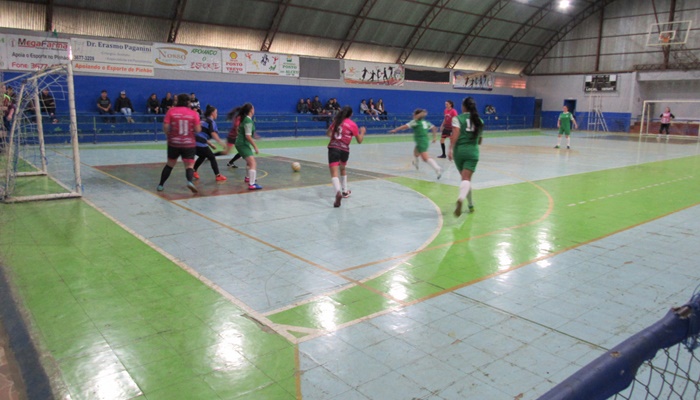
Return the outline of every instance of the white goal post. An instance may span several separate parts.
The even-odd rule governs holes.
[[[77,197],[82,196],[82,185],[80,171],[80,160],[72,65],[68,63],[38,71],[24,74],[1,83],[14,91],[12,101],[16,107],[10,127],[2,132],[4,143],[4,151],[0,152],[1,167],[0,174],[0,199],[7,203]],[[68,147],[64,146],[65,151],[55,150],[48,157],[46,143],[46,126],[52,126],[55,131],[67,130],[69,134]],[[50,98],[53,103],[53,112],[57,101],[66,102],[69,115],[60,116],[46,112]]]
[[[683,127],[682,132],[693,132],[696,134],[687,136],[696,136],[700,125],[700,112],[697,111],[700,107],[700,100],[691,100],[668,99],[664,100],[645,100],[643,103],[640,125],[640,135],[658,134],[658,131],[648,132],[652,123],[660,121],[660,115],[664,112],[666,107],[670,108],[672,114],[676,117],[671,120],[671,125],[677,127]],[[675,129],[677,133],[679,129]]]

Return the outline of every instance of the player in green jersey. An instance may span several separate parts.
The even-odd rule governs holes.
[[[563,111],[560,115],[557,122],[558,133],[558,137],[557,144],[554,149],[559,149],[561,145],[561,141],[562,135],[565,135],[567,140],[567,149],[570,149],[570,139],[571,125],[573,124],[574,128],[578,129],[577,123],[574,117],[568,110],[568,106],[563,106]]]
[[[413,129],[414,133],[414,140],[416,144],[414,151],[414,157],[413,164],[418,171],[419,167],[419,156],[434,169],[437,175],[437,179],[441,179],[442,169],[427,153],[430,143],[428,132],[432,130],[433,136],[433,144],[437,139],[437,129],[431,122],[424,120],[427,115],[427,111],[423,109],[416,109],[413,114],[413,120],[388,132],[395,133],[402,130],[409,129]]]
[[[478,113],[475,100],[471,97],[466,97],[462,103],[462,109],[463,113],[452,119],[452,135],[450,139],[450,146],[448,156],[449,159],[454,161],[462,179],[459,188],[459,194],[454,213],[458,218],[462,212],[462,206],[465,199],[468,199],[468,205],[470,213],[474,211],[474,207],[471,194],[471,179],[476,168],[479,158],[479,146],[482,141],[482,133],[484,124]]]

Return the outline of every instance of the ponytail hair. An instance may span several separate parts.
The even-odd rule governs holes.
[[[205,109],[204,115],[206,118],[210,118],[213,113],[217,110],[217,108],[208,104],[207,105]]]
[[[346,119],[347,119],[351,117],[353,113],[352,107],[346,106],[345,106],[341,108],[341,109],[336,115],[334,118],[332,126],[336,128],[340,126],[344,121]]]
[[[236,107],[230,111],[229,112],[226,117],[227,120],[234,121],[239,112],[241,107],[239,106],[240,107]]]
[[[245,117],[249,114],[253,107],[254,106],[250,103],[244,103],[238,110],[237,117],[239,117],[241,122],[245,119]]]
[[[484,126],[478,113],[477,106],[475,100],[471,97],[467,97],[463,99],[462,106],[464,112],[468,112],[470,115],[470,119],[471,123],[474,128],[472,135],[472,137],[477,137]]]

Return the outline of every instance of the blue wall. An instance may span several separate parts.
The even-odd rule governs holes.
[[[455,103],[455,108],[460,109],[461,100],[468,95],[474,97],[482,114],[487,104],[493,105],[499,115],[532,115],[534,108],[534,98],[486,93],[430,92],[410,90],[384,89],[373,87],[358,88],[292,85],[276,85],[253,83],[243,83],[196,81],[99,76],[75,76],[76,108],[78,113],[96,113],[96,101],[103,89],[108,91],[109,98],[114,102],[120,91],[125,90],[132,102],[136,112],[145,112],[147,98],[155,92],[160,100],[168,91],[174,94],[195,92],[203,107],[210,103],[220,109],[220,115],[245,102],[253,102],[257,113],[294,113],[299,99],[318,95],[323,104],[330,97],[336,97],[341,105],[351,105],[356,113],[361,100],[372,98],[376,101],[381,97],[384,101],[386,110],[391,114],[409,114],[418,107],[427,109],[432,118],[440,119],[444,108],[444,102],[449,99]],[[57,113],[67,113],[67,106],[64,101],[57,100]],[[4,78],[9,79],[20,74],[6,71]]]

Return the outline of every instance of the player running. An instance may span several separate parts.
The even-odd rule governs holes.
[[[474,208],[471,193],[471,179],[476,168],[479,158],[479,146],[482,141],[483,121],[480,117],[476,108],[476,103],[472,97],[466,97],[462,103],[462,109],[463,113],[453,118],[452,123],[453,132],[450,141],[450,146],[448,157],[450,160],[454,160],[456,166],[462,178],[459,189],[459,193],[454,214],[457,217],[461,216],[463,201],[468,198],[468,205],[470,213],[474,212]]]
[[[452,135],[452,122],[453,118],[457,116],[458,112],[454,108],[454,102],[448,99],[445,103],[444,118],[439,129],[441,133],[441,141],[440,141],[442,153],[438,158],[446,158],[445,147],[445,140]]]
[[[434,169],[437,175],[437,179],[440,179],[442,172],[442,168],[428,155],[429,141],[428,131],[433,131],[433,144],[437,138],[437,127],[424,119],[427,115],[427,111],[423,109],[416,109],[413,114],[413,120],[404,125],[398,127],[389,131],[389,133],[395,133],[402,130],[409,129],[413,129],[414,133],[414,140],[416,144],[414,151],[414,157],[413,164],[418,171],[419,167],[419,156]]]
[[[353,113],[352,108],[348,106],[344,106],[336,115],[331,125],[328,129],[327,134],[330,138],[328,149],[328,158],[332,184],[335,190],[335,198],[334,207],[340,207],[342,198],[346,198],[350,196],[351,192],[348,188],[347,184],[346,165],[349,158],[349,146],[354,136],[358,144],[362,143],[366,131],[365,127],[358,128],[355,122],[350,119]],[[342,181],[338,176],[339,169]]]

